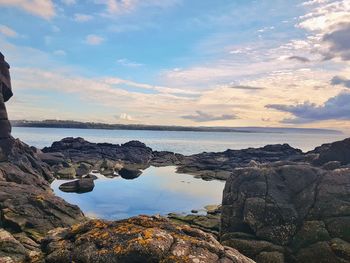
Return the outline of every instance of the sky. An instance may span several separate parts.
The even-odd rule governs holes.
[[[14,96],[7,104],[10,119],[42,120],[49,119],[131,124],[204,126],[226,126],[299,127],[332,128],[350,131],[350,0],[219,0],[0,0],[0,50],[10,64]]]

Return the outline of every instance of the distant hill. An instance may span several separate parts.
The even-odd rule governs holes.
[[[303,128],[293,128],[271,127],[205,127],[167,126],[157,125],[119,124],[111,124],[88,122],[81,122],[65,120],[52,120],[36,121],[16,120],[11,122],[13,127],[26,127],[49,128],[63,128],[86,129],[97,129],[120,130],[144,130],[167,131],[186,131],[209,132],[233,132],[256,133],[309,133],[316,134],[314,133],[325,134],[340,134],[343,132],[336,130],[325,129]]]

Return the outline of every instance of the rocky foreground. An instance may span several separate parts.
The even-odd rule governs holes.
[[[142,143],[134,141],[121,145],[90,143],[81,138],[66,138],[41,151],[12,138],[10,151],[0,156],[0,262],[202,262],[292,262],[350,262],[350,139],[321,146],[308,153],[304,153],[287,145],[271,145],[256,149],[230,150],[220,153],[205,153],[189,156],[166,152],[156,152]],[[95,178],[90,173],[95,170],[109,177],[118,176],[129,179],[141,176],[142,170],[150,166],[163,166],[176,165],[179,172],[186,172],[206,180],[227,180],[221,209],[210,214],[206,217],[193,215],[182,217],[172,215],[170,220],[165,218],[141,216],[116,222],[89,219],[76,207],[55,196],[50,188],[50,184],[54,178],[75,179],[69,184],[62,187],[67,191],[83,192],[92,191]]]

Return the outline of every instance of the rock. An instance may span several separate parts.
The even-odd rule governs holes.
[[[323,169],[328,170],[333,170],[337,169],[341,167],[341,163],[338,161],[332,161],[325,163],[322,167]]]
[[[193,210],[195,209],[191,210],[191,213],[196,214],[198,213],[198,210]]]
[[[99,178],[95,175],[93,174],[89,174],[87,175],[83,178],[88,178],[91,179],[96,180]]]
[[[341,163],[343,165],[350,164],[350,138],[347,138],[347,139],[329,144],[325,144],[319,147],[315,148],[316,149],[310,153],[316,153],[318,154],[318,158],[314,160],[314,163],[318,165],[322,165],[332,161],[337,161]]]
[[[200,177],[206,180],[214,179],[225,180],[229,177],[233,169],[240,167],[258,167],[261,163],[281,161],[285,161],[304,156],[301,150],[292,148],[287,144],[279,145],[270,145],[260,148],[251,148],[239,150],[229,150],[219,153],[203,153],[185,157],[181,159],[181,162],[177,170],[180,173],[192,174]]]
[[[152,165],[156,167],[168,166],[177,165],[181,164],[181,162],[184,158],[184,156],[180,154],[172,153],[174,152],[162,151],[154,151],[153,154],[152,161]]]
[[[23,246],[25,249],[25,262],[39,260],[41,254],[38,243],[46,234],[50,230],[57,227],[65,227],[84,220],[84,216],[78,207],[68,204],[62,199],[55,196],[50,188],[50,183],[53,178],[48,166],[38,156],[39,152],[23,143],[18,140],[11,139],[11,146],[7,154],[7,160],[0,163],[0,220],[1,226],[6,232],[11,233],[21,246],[18,246],[11,241],[11,246],[14,245],[21,250],[11,249],[6,249],[7,253],[12,261],[5,259],[9,262],[21,262],[23,253]],[[1,248],[6,247],[1,245]]]
[[[329,234],[323,221],[305,221],[302,226],[301,228],[294,237],[291,246],[293,249],[298,250],[301,248],[307,247],[311,245],[320,241],[327,241],[331,239]]]
[[[38,156],[41,160],[49,165],[53,166],[54,165],[58,165],[62,164],[66,162],[64,155],[61,153],[54,152],[52,153],[44,153],[40,152],[42,153],[38,153]]]
[[[8,119],[5,103],[6,102],[12,97],[11,80],[9,70],[10,66],[9,65],[5,60],[5,59],[4,55],[0,52],[0,117],[0,141],[4,141],[8,140],[11,136],[11,125]],[[10,149],[6,147],[6,143],[2,143],[1,147],[3,152],[4,153],[5,153],[3,157],[6,157],[6,152]]]
[[[342,256],[341,258],[336,255],[328,242],[322,241],[324,242],[319,242],[310,246],[307,248],[301,249],[297,255],[297,259],[296,257],[297,262],[304,263],[314,262],[323,263],[335,262],[333,263],[349,262]]]
[[[45,259],[47,263],[56,262],[108,262],[201,262],[238,262],[243,263],[254,262],[237,251],[231,248],[223,247],[213,236],[202,231],[185,225],[175,225],[165,218],[155,217],[140,216],[129,219],[115,222],[110,222],[99,220],[92,220],[86,223],[76,225],[71,228],[61,229],[53,231],[43,242],[43,250],[46,254]]]
[[[347,217],[339,217],[327,218],[325,221],[326,225],[330,235],[333,237],[338,237],[348,242],[350,242],[350,218],[349,216]]]
[[[119,175],[124,179],[128,180],[132,180],[138,178],[142,173],[143,172],[139,170],[135,170],[126,168],[122,168],[119,172]]]
[[[29,257],[26,250],[22,244],[18,241],[8,232],[1,228],[0,229],[0,262],[9,263],[22,263],[27,262],[28,257]]]
[[[152,157],[152,149],[146,147],[143,143],[134,141],[121,145],[117,145],[105,143],[91,143],[81,138],[66,138],[53,143],[51,147],[45,147],[42,151],[46,153],[55,152],[59,152],[64,154],[65,158],[70,160],[74,163],[88,162],[90,164],[94,164],[99,162],[102,160],[110,161],[114,163],[120,162],[132,164],[142,167],[149,167]],[[116,167],[108,167],[111,169]]]
[[[76,170],[76,175],[80,177],[85,175],[89,174],[90,171],[91,173],[92,167],[90,164],[86,163],[80,163]]]
[[[76,171],[74,167],[69,167],[67,168],[63,168],[56,172],[56,178],[61,179],[75,179],[76,177]]]
[[[84,178],[77,180],[61,184],[59,187],[60,190],[64,192],[68,192],[85,193],[93,191],[94,187],[94,180],[89,178]]]
[[[262,252],[256,257],[256,261],[260,263],[283,263],[285,262],[284,255],[283,253],[277,252]]]
[[[173,221],[182,223],[187,224],[193,227],[196,227],[207,232],[209,232],[217,235],[219,233],[220,227],[220,215],[196,215],[191,214],[189,215],[183,215],[172,213],[168,215],[168,218],[172,220]]]
[[[251,258],[255,258],[258,263],[258,256],[265,252],[271,253],[270,252],[284,253],[284,249],[282,246],[274,245],[273,243],[265,241],[259,240],[248,240],[237,238],[232,238],[225,240],[221,240],[222,245],[223,245],[236,248],[239,251],[245,255]]]
[[[214,214],[212,215],[221,214],[221,205],[208,205],[204,207],[206,210],[208,214]]]
[[[349,198],[350,194],[350,168],[345,168],[328,171],[305,163],[291,163],[280,162],[262,164],[258,167],[241,168],[234,170],[231,176],[227,181],[224,190],[221,223],[221,239],[224,245],[231,245],[244,254],[260,262],[269,255],[278,255],[276,254],[260,254],[264,252],[274,252],[283,253],[286,262],[294,262],[296,257],[298,262],[346,262],[346,257],[332,251],[330,243],[334,238],[349,240],[350,212]],[[236,233],[244,233],[249,236],[239,235]],[[312,254],[318,251],[319,255]],[[327,260],[339,260],[337,261],[323,261]],[[270,245],[266,247],[267,241]]]

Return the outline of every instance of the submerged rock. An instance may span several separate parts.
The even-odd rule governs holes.
[[[116,262],[120,263],[139,262],[188,262],[199,263],[218,262],[251,263],[255,262],[244,256],[234,249],[222,246],[213,236],[200,230],[184,225],[177,225],[164,218],[156,217],[139,216],[125,220],[113,222],[109,222],[100,220],[94,220],[68,228],[53,230],[43,243],[43,250],[46,255],[44,260],[48,263],[67,262],[88,262],[103,263]]]

